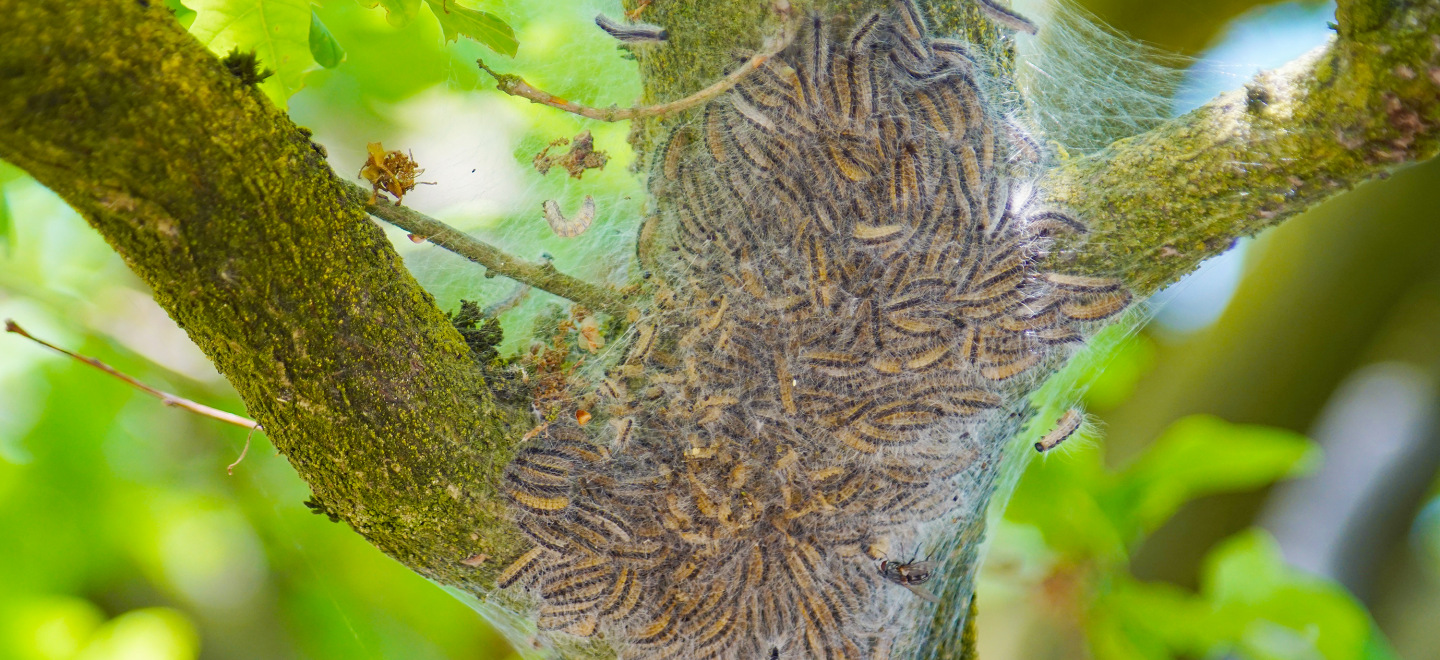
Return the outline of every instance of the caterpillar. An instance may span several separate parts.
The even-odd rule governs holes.
[[[995,75],[961,42],[931,38],[915,0],[901,0],[841,30],[818,14],[807,17],[795,43],[672,129],[652,159],[650,186],[658,205],[645,230],[653,243],[646,282],[653,304],[637,327],[629,351],[596,387],[605,424],[552,423],[507,466],[502,487],[532,548],[501,573],[501,585],[534,595],[539,629],[583,638],[602,634],[628,658],[886,658],[895,647],[900,612],[929,602],[885,587],[900,574],[872,565],[888,548],[916,543],[920,528],[960,506],[957,482],[992,460],[1002,439],[985,436],[986,423],[1006,407],[1012,386],[1079,341],[1086,326],[1124,311],[1132,296],[1118,280],[1041,270],[1056,235],[1085,233],[1085,225],[1060,209],[1038,207],[1028,169],[1039,157],[1039,144],[988,97]],[[1033,33],[1034,24],[984,0],[985,15],[1005,29]]]

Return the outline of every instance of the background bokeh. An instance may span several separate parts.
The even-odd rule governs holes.
[[[1436,423],[1440,344],[1440,163],[1430,163],[1363,186],[1236,248],[1158,298],[1139,319],[1098,339],[1055,388],[1089,382],[1083,400],[1095,423],[1079,437],[1030,465],[994,532],[980,591],[982,656],[988,659],[1153,658],[1440,658],[1440,445]],[[512,649],[467,605],[383,556],[348,529],[304,508],[308,490],[259,433],[232,475],[225,470],[246,443],[246,433],[162,405],[93,370],[9,335],[0,335],[0,659],[509,658]],[[632,62],[589,22],[597,11],[619,15],[618,1],[488,0],[474,4],[512,24],[521,48],[513,61],[464,40],[446,45],[428,9],[401,27],[353,0],[324,0],[312,9],[346,55],[338,67],[310,72],[288,106],[295,121],[313,129],[342,177],[358,171],[367,141],[411,151],[436,185],[420,187],[405,202],[526,256],[593,279],[617,279],[644,197],[632,174],[626,126],[585,122],[499,95],[475,71],[476,56],[563,96],[628,105],[640,91]],[[63,202],[13,168],[0,163],[0,317],[13,318],[35,334],[99,358],[156,387],[239,413],[243,404],[112,252]],[[1176,110],[1321,43],[1334,9],[1319,3],[1262,6],[1254,1],[1090,0],[1087,7],[1123,32],[1198,60]],[[447,309],[463,298],[494,302],[515,286],[390,229],[408,265]],[[528,159],[546,144],[586,128],[613,159],[579,180],[531,170]],[[576,240],[555,238],[537,212],[544,198],[573,209],[588,194],[602,209],[594,228]],[[504,319],[510,347],[523,346],[530,320],[556,300],[533,293]],[[188,8],[172,0],[179,20],[194,20]]]

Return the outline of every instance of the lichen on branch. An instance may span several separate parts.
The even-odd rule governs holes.
[[[290,120],[179,28],[160,4],[79,0],[65,3],[15,3],[0,31],[0,156],[23,168],[78,209],[154,290],[157,299],[226,375],[315,494],[315,506],[352,526],[378,547],[429,578],[479,594],[488,593],[500,568],[521,554],[524,544],[496,487],[522,436],[534,426],[527,412],[496,402],[462,338],[414,281],[364,211],[364,194],[341,182]],[[1142,294],[1169,284],[1239,237],[1278,223],[1325,198],[1396,167],[1436,155],[1440,122],[1440,1],[1345,0],[1337,13],[1338,34],[1330,46],[1197,110],[1092,156],[1063,161],[1045,177],[1046,201],[1086,220],[1090,235],[1058,245],[1047,267],[1068,273],[1118,274]],[[668,45],[637,54],[647,105],[683,98],[726,76],[738,55],[754,57],[777,26],[768,8],[751,0],[674,0],[648,6],[644,20],[667,26]],[[933,31],[992,46],[998,33],[979,29],[974,2],[933,0],[924,4]],[[951,573],[936,578],[937,593],[973,579],[984,525],[979,520],[951,532]],[[919,625],[930,648],[959,655],[968,604],[956,602]],[[886,0],[820,0],[794,5],[800,16],[817,9],[841,27],[891,3]],[[648,157],[679,122],[696,120],[691,109],[643,120],[636,145]],[[621,315],[627,303],[596,284],[562,281],[588,306]],[[999,477],[993,468],[973,478],[983,504]],[[535,286],[562,282],[536,264]],[[994,432],[1014,433],[1013,420]]]

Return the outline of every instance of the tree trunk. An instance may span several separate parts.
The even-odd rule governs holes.
[[[153,289],[155,297],[238,390],[250,411],[314,491],[314,505],[350,525],[377,547],[428,578],[485,597],[500,571],[527,547],[498,488],[502,471],[533,424],[527,411],[498,404],[460,336],[406,270],[366,211],[366,201],[331,171],[305,133],[183,31],[162,4],[139,0],[76,0],[64,3],[0,0],[0,157],[21,167],[76,208]],[[1440,0],[1350,0],[1339,3],[1337,36],[1330,46],[1140,137],[1123,140],[1097,156],[1067,160],[1046,175],[1046,196],[1090,225],[1090,237],[1060,246],[1051,267],[1073,273],[1118,274],[1142,295],[1173,282],[1242,235],[1253,234],[1368,178],[1436,154],[1440,138]],[[674,0],[653,5],[645,17],[670,29],[670,46],[638,57],[647,102],[676,99],[724,75],[737,52],[754,52],[777,27],[768,5],[750,0]],[[1008,42],[964,0],[924,2],[930,29],[1002,55]],[[969,594],[985,517],[972,514],[946,535],[951,569],[936,582],[946,594]],[[958,657],[969,603],[951,599],[919,633],[933,657]],[[835,0],[797,7],[849,23],[891,3],[884,0]],[[637,134],[637,149],[647,159],[685,117],[646,121]],[[969,512],[983,512],[1004,468],[994,455],[966,489],[979,494]],[[1013,418],[995,423],[1000,448],[1021,421]]]

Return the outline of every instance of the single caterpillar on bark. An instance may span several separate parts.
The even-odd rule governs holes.
[[[1087,325],[1121,313],[1132,297],[1117,280],[1040,270],[1054,235],[1085,232],[1063,209],[1039,208],[1029,172],[1038,156],[1036,142],[986,98],[989,72],[958,42],[931,38],[914,0],[901,0],[840,33],[819,14],[807,18],[797,41],[671,132],[652,169],[650,188],[659,206],[645,228],[652,307],[638,325],[628,354],[597,388],[606,424],[552,425],[508,466],[503,485],[532,548],[501,573],[499,586],[525,589],[537,603],[539,629],[584,638],[600,635],[632,658],[889,658],[898,620],[916,598],[890,587],[877,563],[891,548],[914,547],[921,527],[964,505],[958,481],[985,468],[1005,438],[984,437],[986,422],[1005,408],[1014,383],[1080,341]],[[1030,24],[1008,10],[995,18],[1011,28]]]

